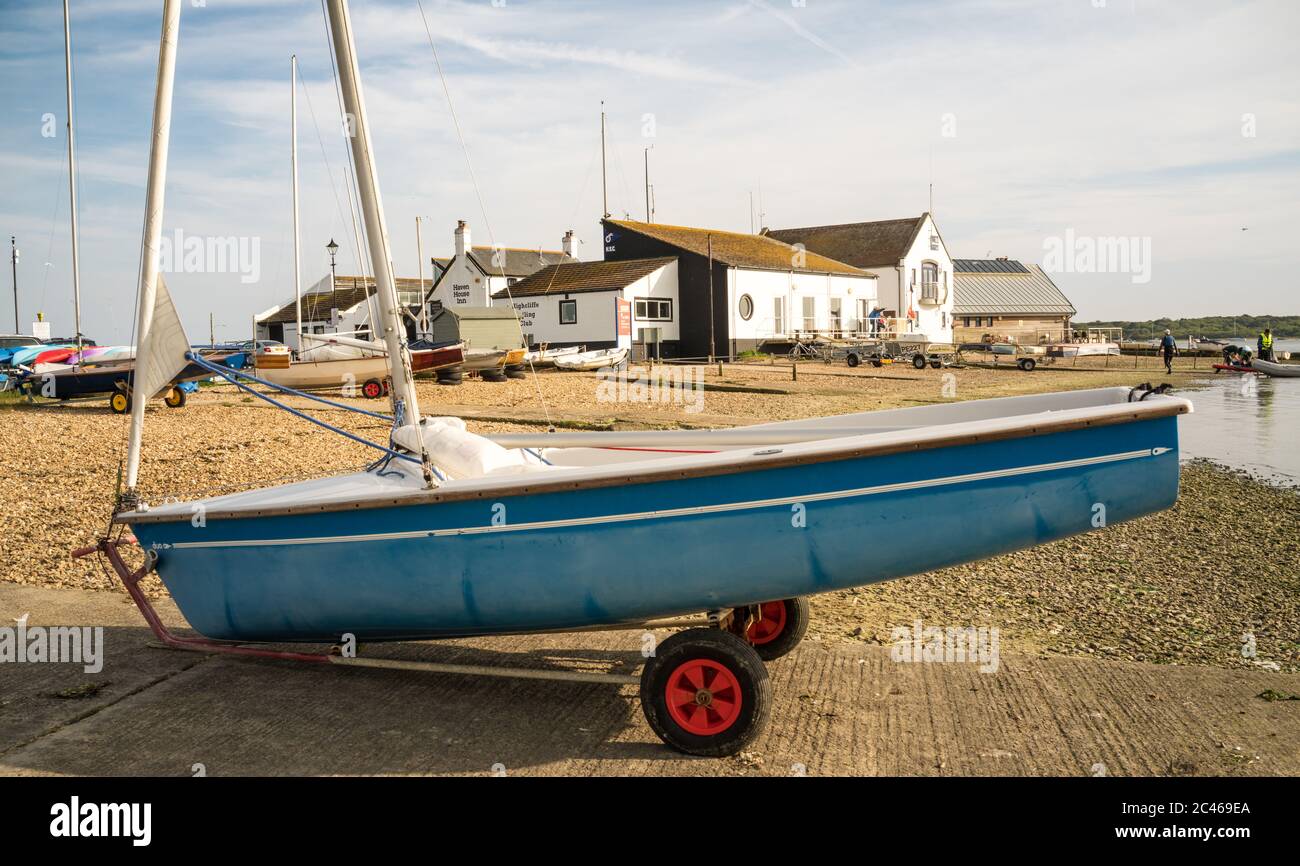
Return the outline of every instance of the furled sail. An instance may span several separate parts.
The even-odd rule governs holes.
[[[141,398],[147,400],[156,394],[187,366],[186,354],[190,351],[190,345],[163,277],[159,273],[153,309],[147,333],[143,341],[144,349],[137,353],[137,364],[132,385],[133,392]]]

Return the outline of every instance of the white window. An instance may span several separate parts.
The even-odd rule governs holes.
[[[939,250],[940,246],[939,238],[937,234],[931,234],[930,239],[930,249],[935,251]]]
[[[773,298],[774,302],[773,315],[773,335],[781,335],[785,333],[785,298],[781,297]]]
[[[937,264],[930,262],[925,262],[922,266],[922,276],[921,299],[924,301],[933,301],[937,300],[939,287],[939,281]]]
[[[842,298],[830,298],[830,328],[832,332],[840,332],[842,329]]]
[[[559,320],[561,325],[573,324],[577,323],[577,300],[569,299],[571,300],[561,300],[559,303]]]
[[[747,294],[743,294],[739,300],[738,309],[742,320],[748,321],[752,318],[754,311],[754,303],[752,297]]]
[[[638,298],[635,302],[635,315],[638,320],[645,321],[672,321],[672,299]]]
[[[812,297],[806,297],[802,299],[802,314],[803,322],[802,329],[805,331],[816,331],[816,298]]]

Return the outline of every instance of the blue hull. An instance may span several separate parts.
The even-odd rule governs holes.
[[[1092,530],[1101,503],[1107,524],[1128,520],[1170,507],[1178,494],[1177,418],[1173,417],[915,452],[836,460],[706,477],[501,498],[247,519],[210,520],[199,529],[186,522],[141,523],[132,527],[143,545],[159,551],[158,572],[191,625],[207,637],[248,641],[333,641],[346,632],[363,639],[408,639],[586,627],[730,607],[872,583],[1001,554]],[[491,528],[497,505],[504,505],[505,526]]]

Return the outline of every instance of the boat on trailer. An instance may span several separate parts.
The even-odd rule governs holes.
[[[732,755],[759,735],[771,710],[766,663],[794,650],[808,625],[807,596],[967,562],[1092,530],[1167,508],[1178,498],[1178,417],[1192,405],[1148,386],[976,401],[758,425],[731,430],[475,435],[458,419],[422,417],[398,323],[399,312],[345,0],[326,0],[344,102],[355,123],[353,157],[377,279],[392,372],[392,430],[380,463],[364,471],[224,496],[151,505],[137,491],[143,410],[133,410],[123,493],[115,509],[114,526],[133,533],[145,555],[136,568],[125,561],[126,534],[113,532],[77,554],[105,554],[160,641],[177,649],[328,664],[556,679],[555,671],[475,667],[277,648],[271,644],[364,642],[628,627],[684,627],[658,644],[638,676],[574,671],[561,678],[638,685],[649,726],[668,744],[691,755]],[[140,350],[149,384],[189,359],[154,262],[146,256],[139,296]],[[144,245],[156,244],[161,231],[161,191],[180,0],[166,0]],[[200,638],[176,636],[163,626],[138,583],[156,572]],[[998,520],[971,520],[996,511]]]

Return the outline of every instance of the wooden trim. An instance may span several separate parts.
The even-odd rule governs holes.
[[[260,509],[205,510],[206,519],[225,520],[354,511],[370,509],[501,498],[623,486],[761,471],[828,462],[924,451],[1110,426],[1183,414],[1190,410],[1184,401],[1161,401],[1153,404],[1134,403],[1132,411],[1099,417],[1044,423],[988,433],[965,433],[913,442],[848,447],[811,454],[786,455],[781,452],[734,463],[640,473],[630,477],[626,475],[580,480],[543,480],[539,477],[513,487],[495,487],[485,490],[447,491],[436,490],[399,497],[353,500],[315,505],[299,505]],[[125,524],[178,522],[190,520],[189,513],[155,515],[144,511],[115,514],[112,522]]]

